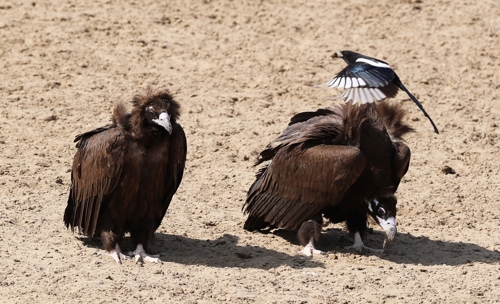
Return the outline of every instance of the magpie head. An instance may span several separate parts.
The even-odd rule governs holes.
[[[337,50],[336,50],[334,54],[333,53],[332,58],[342,58],[347,64],[351,64],[355,62],[359,58],[364,57],[366,57],[361,54],[347,50],[341,50],[343,51]]]

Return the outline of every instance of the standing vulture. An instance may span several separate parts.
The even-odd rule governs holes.
[[[158,256],[147,255],[148,245],[154,238],[154,232],[159,226],[182,179],[185,164],[187,147],[185,133],[177,121],[180,111],[180,106],[167,91],[154,91],[149,87],[145,96],[138,95],[133,98],[130,113],[122,102],[115,106],[110,124],[76,136],[77,151],[74,157],[71,175],[71,186],[68,200],[64,215],[64,223],[74,231],[77,227],[80,233],[89,236],[100,235],[106,252],[100,254],[110,255],[117,263],[121,264],[121,258],[128,257],[121,253],[119,245],[127,231],[137,247],[133,254],[137,261],[141,259],[148,261],[162,263]]]
[[[394,195],[402,178],[408,169],[410,160],[410,150],[401,136],[414,130],[402,121],[406,113],[400,105],[383,103],[369,103],[359,106],[348,103],[312,112],[305,112],[295,115],[284,132],[260,153],[256,165],[269,161],[256,175],[256,180],[250,188],[243,208],[248,217],[243,228],[250,231],[270,227],[277,227],[297,231],[301,244],[306,247],[300,252],[308,256],[322,252],[314,248],[314,241],[319,239],[324,216],[334,223],[345,222],[349,232],[355,235],[353,248],[360,252],[366,251],[378,254],[385,253],[382,249],[372,249],[364,246],[363,241],[366,235],[368,215],[383,228],[389,241],[396,236],[396,199]]]
[[[331,56],[334,58],[341,58],[349,65],[341,71],[330,81],[320,86],[327,86],[333,88],[343,89],[344,91],[340,98],[347,102],[352,101],[355,105],[358,101],[362,104],[382,100],[396,96],[398,89],[403,90],[412,100],[429,120],[434,128],[435,133],[439,134],[438,129],[419,101],[409,91],[403,84],[396,73],[392,69],[387,62],[371,57],[366,56],[352,51],[345,50],[343,51],[337,51]]]

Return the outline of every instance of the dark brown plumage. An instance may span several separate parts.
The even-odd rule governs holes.
[[[119,245],[125,233],[129,232],[137,248],[134,254],[137,260],[142,258],[149,261],[160,262],[160,260],[145,253],[170,204],[172,198],[181,182],[185,164],[187,147],[185,134],[182,128],[177,122],[180,112],[180,106],[167,91],[154,92],[149,87],[145,96],[138,95],[133,98],[130,113],[122,102],[115,106],[111,124],[76,136],[75,140],[78,149],[74,157],[71,177],[72,181],[67,205],[64,216],[65,226],[88,236],[100,235],[104,246],[105,254],[110,255],[120,264],[120,258],[126,257],[120,251]]]
[[[410,158],[410,150],[402,138],[404,134],[414,130],[402,121],[406,112],[398,105],[382,102],[358,106],[349,103],[313,112],[300,113],[294,116],[285,131],[262,151],[256,165],[267,161],[271,161],[258,171],[255,181],[249,190],[243,210],[249,215],[243,227],[250,231],[271,226],[298,231],[299,240],[306,246],[302,252],[307,255],[321,252],[314,249],[314,241],[319,237],[323,216],[335,223],[346,221],[348,230],[355,235],[355,242],[353,247],[360,251],[366,250],[378,253],[382,252],[365,247],[362,242],[367,230],[367,213],[384,228],[390,240],[396,235],[396,199],[394,195],[401,179],[408,170]]]

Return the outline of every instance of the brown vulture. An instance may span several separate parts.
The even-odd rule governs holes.
[[[154,91],[149,87],[145,95],[136,95],[132,101],[132,107],[129,112],[124,103],[118,103],[115,107],[110,124],[76,136],[75,140],[77,149],[72,165],[70,193],[64,215],[64,224],[74,232],[77,227],[79,233],[89,236],[100,236],[106,252],[99,253],[109,255],[121,265],[121,258],[126,258],[119,248],[125,233],[129,232],[136,247],[136,251],[128,253],[135,256],[136,261],[141,260],[162,263],[158,257],[146,253],[149,244],[154,238],[154,232],[159,226],[182,179],[185,164],[187,147],[185,134],[182,127],[177,122],[180,112],[180,106],[167,91]]]
[[[396,199],[394,195],[402,178],[408,169],[410,160],[410,150],[401,136],[414,130],[402,121],[406,112],[398,105],[380,102],[364,104],[360,106],[349,103],[311,112],[303,112],[294,116],[283,133],[266,147],[260,154],[256,165],[269,161],[266,165],[257,172],[255,181],[250,188],[243,208],[248,217],[243,228],[250,231],[273,227],[297,230],[299,239],[304,248],[301,252],[308,256],[322,252],[314,248],[314,240],[318,241],[324,217],[334,223],[345,222],[349,232],[354,234],[354,245],[350,247],[360,252],[385,253],[383,249],[372,249],[364,246],[363,241],[366,236],[368,215],[385,230],[388,240],[392,240],[396,234]]]

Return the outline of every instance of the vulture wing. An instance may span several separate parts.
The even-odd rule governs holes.
[[[344,144],[343,127],[342,114],[336,112],[332,109],[321,109],[315,112],[303,112],[293,116],[287,128],[261,152],[257,161],[256,165],[272,159],[280,149],[306,143],[311,146],[322,144]]]
[[[394,188],[393,190],[395,193],[403,176],[407,173],[409,166],[411,156],[411,152],[409,147],[403,142],[395,142],[394,144],[396,149],[396,153],[395,158],[393,162],[393,178]]]
[[[165,198],[163,202],[164,207],[162,216],[156,219],[156,229],[160,224],[168,208],[173,196],[176,192],[182,180],[185,165],[187,150],[187,143],[185,133],[180,125],[177,124],[173,126],[172,136],[170,136],[169,153],[169,160],[167,172],[166,183],[165,185],[158,185],[158,187],[165,187],[167,191]]]
[[[337,204],[342,198],[346,190],[354,183],[365,167],[365,159],[359,149],[351,146],[329,145],[320,144],[306,149],[299,145],[291,149],[280,149],[249,190],[245,206],[245,211],[249,216],[244,228],[250,230],[261,228],[262,222],[292,230],[298,229],[300,225],[321,211],[325,206]]]
[[[102,128],[94,130],[97,132],[87,132],[85,136],[76,136],[81,141],[77,144],[78,149],[75,155],[72,168],[70,195],[64,217],[65,224],[73,230],[78,227],[80,233],[91,236],[95,234],[97,221],[102,202],[106,195],[109,195],[120,181],[125,153],[126,139],[119,128]]]
[[[405,141],[402,139],[405,134],[415,131],[412,127],[404,122],[404,118],[406,114],[401,105],[396,103],[393,104],[389,103],[380,103],[377,107],[378,116],[382,119],[384,125],[391,138],[395,151],[392,163],[392,175],[393,191],[395,193],[402,178],[407,172],[409,165],[411,156],[411,152]]]

